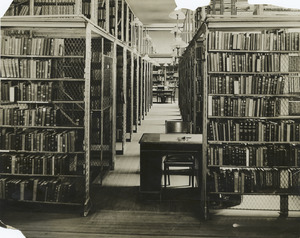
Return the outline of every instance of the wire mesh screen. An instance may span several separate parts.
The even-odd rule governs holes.
[[[117,116],[116,121],[116,136],[117,142],[123,142],[125,138],[125,122],[124,117],[126,116],[124,106],[125,108],[125,91],[124,86],[123,69],[123,61],[124,63],[123,54],[123,48],[122,48],[118,46],[117,49],[117,83],[116,87],[117,93],[116,112]]]
[[[102,151],[103,129],[103,125],[102,116],[103,112],[101,109],[103,93],[102,91],[103,85],[103,77],[102,73],[103,73],[102,69],[103,65],[102,54],[102,46],[103,38],[93,38],[92,41],[92,47],[91,54],[92,52],[91,61],[91,84],[90,93],[91,111],[92,109],[91,118],[91,152],[92,150],[91,157],[91,166],[95,167],[100,167],[100,169],[98,168],[97,173],[100,173],[102,170],[102,154],[101,149]],[[95,173],[95,168],[93,170]]]
[[[104,86],[103,101],[103,126],[104,124],[103,131],[103,145],[107,147],[108,148],[104,148],[104,150],[112,150],[111,146],[112,142],[112,113],[111,109],[112,105],[112,67],[113,59],[109,57],[105,57],[104,60],[104,67],[105,67],[104,71],[103,88]]]
[[[127,95],[126,102],[127,106],[126,115],[127,116],[126,121],[126,132],[128,133],[132,133],[132,126],[133,122],[132,111],[132,74],[131,65],[132,67],[131,55],[128,51],[127,53],[127,82],[126,89]]]
[[[137,60],[135,57],[134,61],[134,65],[133,86],[133,119],[133,124],[135,127],[135,129],[137,129],[138,117],[138,85],[137,64]]]
[[[104,69],[103,88],[103,108],[111,107],[112,105],[112,67],[113,59],[105,56],[104,61]]]

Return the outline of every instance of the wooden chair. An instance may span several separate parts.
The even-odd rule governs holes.
[[[189,154],[182,152],[184,153],[169,154],[165,155],[163,165],[164,163],[164,187],[166,188],[167,185],[170,185],[170,175],[185,175],[189,176],[189,186],[195,187],[194,186],[195,164],[195,159],[193,155]],[[192,128],[192,124],[190,122],[176,121],[167,121],[166,119],[165,124],[165,129],[166,133],[190,133]],[[172,168],[171,170],[169,169]]]

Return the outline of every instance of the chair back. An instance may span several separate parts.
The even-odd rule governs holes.
[[[173,120],[175,121],[166,120],[165,123],[165,133],[191,133],[192,131],[192,124],[191,122],[177,121]]]

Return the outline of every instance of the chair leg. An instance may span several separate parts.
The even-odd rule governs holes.
[[[194,189],[194,183],[195,173],[195,169],[193,166],[192,171],[192,186]]]
[[[167,167],[167,171],[168,171],[167,175],[168,181],[168,185],[170,185],[170,178],[169,167]]]
[[[167,185],[167,177],[166,170],[166,166],[164,166],[164,185],[165,189]]]

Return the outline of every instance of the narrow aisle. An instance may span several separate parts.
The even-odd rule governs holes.
[[[126,150],[124,155],[117,155],[116,157],[115,170],[109,171],[103,180],[102,186],[94,187],[92,197],[94,211],[106,210],[123,211],[134,211],[175,212],[173,211],[195,212],[195,202],[198,203],[195,198],[191,201],[192,196],[190,192],[184,192],[183,195],[188,198],[188,202],[168,201],[159,202],[157,201],[149,202],[141,201],[139,193],[140,179],[140,148],[139,141],[143,133],[164,133],[165,129],[165,120],[179,120],[181,117],[177,103],[175,104],[154,104],[145,118],[142,122],[142,125],[138,127],[138,132],[133,134],[132,141],[126,144]]]
[[[143,133],[164,133],[165,129],[165,120],[176,120],[181,119],[179,108],[177,103],[173,103],[171,104],[168,103],[164,104],[155,104],[154,103],[148,114],[142,122],[141,126],[138,127],[138,132],[133,134],[131,142],[127,142],[126,146],[126,150],[124,155],[117,155],[116,157],[115,170],[109,172],[103,181],[103,186],[117,187],[124,186],[139,186],[139,162],[140,150],[139,141]]]

